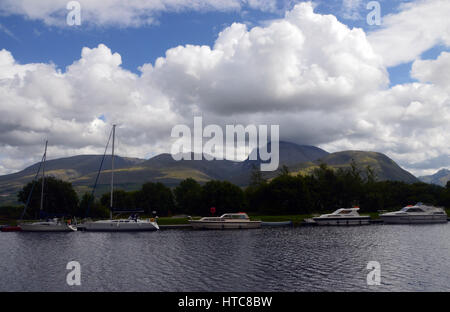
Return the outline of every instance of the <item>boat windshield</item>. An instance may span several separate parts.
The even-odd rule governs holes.
[[[222,218],[227,219],[248,219],[248,216],[245,214],[226,214],[222,216]]]
[[[415,207],[405,207],[401,209],[401,211],[406,212],[424,212],[421,208]]]

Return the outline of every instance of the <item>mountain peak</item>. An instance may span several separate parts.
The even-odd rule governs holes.
[[[450,180],[450,170],[445,168],[442,168],[434,174],[426,176],[422,176],[418,179],[426,183],[439,185],[441,186],[445,186],[448,180],[449,182]]]

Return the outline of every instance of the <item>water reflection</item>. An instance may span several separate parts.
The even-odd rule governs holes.
[[[261,229],[244,231],[207,231],[171,230],[146,233],[0,233],[0,275],[2,291],[194,291],[429,291],[450,291],[450,257],[449,224],[436,225],[377,225],[358,227],[321,227]],[[79,288],[66,286],[66,263],[73,260],[80,261],[82,270],[82,284]],[[367,266],[368,261],[377,261],[381,264],[382,286],[366,286]]]

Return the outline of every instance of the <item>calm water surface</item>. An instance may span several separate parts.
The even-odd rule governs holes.
[[[392,291],[450,291],[450,224],[436,225],[376,225],[357,227],[262,228],[257,230],[213,231],[170,230],[154,232],[132,233],[0,233],[0,291]],[[80,262],[82,271],[81,286],[71,286],[66,285],[67,263],[73,260]],[[378,261],[381,265],[381,286],[367,286],[366,277],[369,271],[366,267],[369,261]]]

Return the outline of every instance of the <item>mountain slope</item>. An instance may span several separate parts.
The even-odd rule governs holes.
[[[324,163],[331,167],[336,169],[341,168],[343,169],[350,168],[352,161],[354,161],[359,169],[364,170],[368,165],[372,168],[378,181],[386,180],[399,181],[410,183],[420,182],[414,175],[403,169],[391,159],[382,153],[361,151],[343,151],[341,152],[332,153],[311,163],[298,164],[297,166],[293,166],[293,171],[297,171],[305,173],[310,173],[313,169],[318,167],[322,163]]]
[[[81,155],[70,157],[45,161],[45,169],[46,175],[48,175],[71,182],[77,185],[77,181],[89,181],[89,184],[93,184],[103,156],[101,155]],[[0,176],[0,202],[15,202],[17,192],[27,183],[32,180],[35,176],[40,164],[37,163],[19,172],[2,176]],[[117,156],[114,161],[115,167],[119,170],[135,166],[144,161],[143,159],[133,158],[129,158]],[[103,169],[111,168],[111,156],[106,156],[103,165]]]
[[[279,143],[279,163],[280,167],[283,165],[289,166],[303,162],[313,161],[325,156],[329,154],[329,153],[317,147],[313,146],[304,145],[300,145],[293,143],[281,141]],[[250,167],[254,165],[258,165],[262,162],[268,162],[261,160],[258,149],[254,149],[250,154],[248,158],[244,161],[243,165]],[[267,150],[271,150],[272,143],[270,141],[267,146]],[[256,159],[257,160],[251,160],[249,159]]]
[[[247,160],[240,162],[224,160],[187,160],[175,161],[170,154],[160,154],[148,160],[115,156],[115,172],[114,176],[115,186],[126,190],[137,190],[145,181],[161,182],[171,187],[177,185],[181,180],[191,177],[201,182],[212,180],[227,180],[240,186],[247,186],[254,166],[259,169],[262,160]],[[399,167],[396,163],[386,156],[380,153],[357,151],[347,151],[330,154],[322,149],[312,146],[304,146],[286,142],[280,142],[280,165],[287,165],[293,173],[298,172],[304,174],[310,173],[323,162],[334,168],[348,168],[353,159],[362,170],[368,165],[373,168],[379,180],[395,180],[407,182],[418,182],[416,178],[408,172]],[[46,173],[72,183],[79,194],[91,190],[101,161],[101,155],[81,155],[72,157],[50,160],[46,162]],[[0,177],[0,204],[15,203],[17,192],[27,183],[32,180],[40,164],[36,164],[19,172]],[[103,170],[99,178],[96,194],[100,195],[109,190],[111,161],[111,157],[107,156],[103,165]],[[265,177],[270,178],[276,176],[278,171],[262,173]]]
[[[450,170],[446,169],[442,169],[432,175],[424,176],[419,177],[419,180],[426,183],[439,185],[442,186],[446,186],[446,184],[450,179]]]

